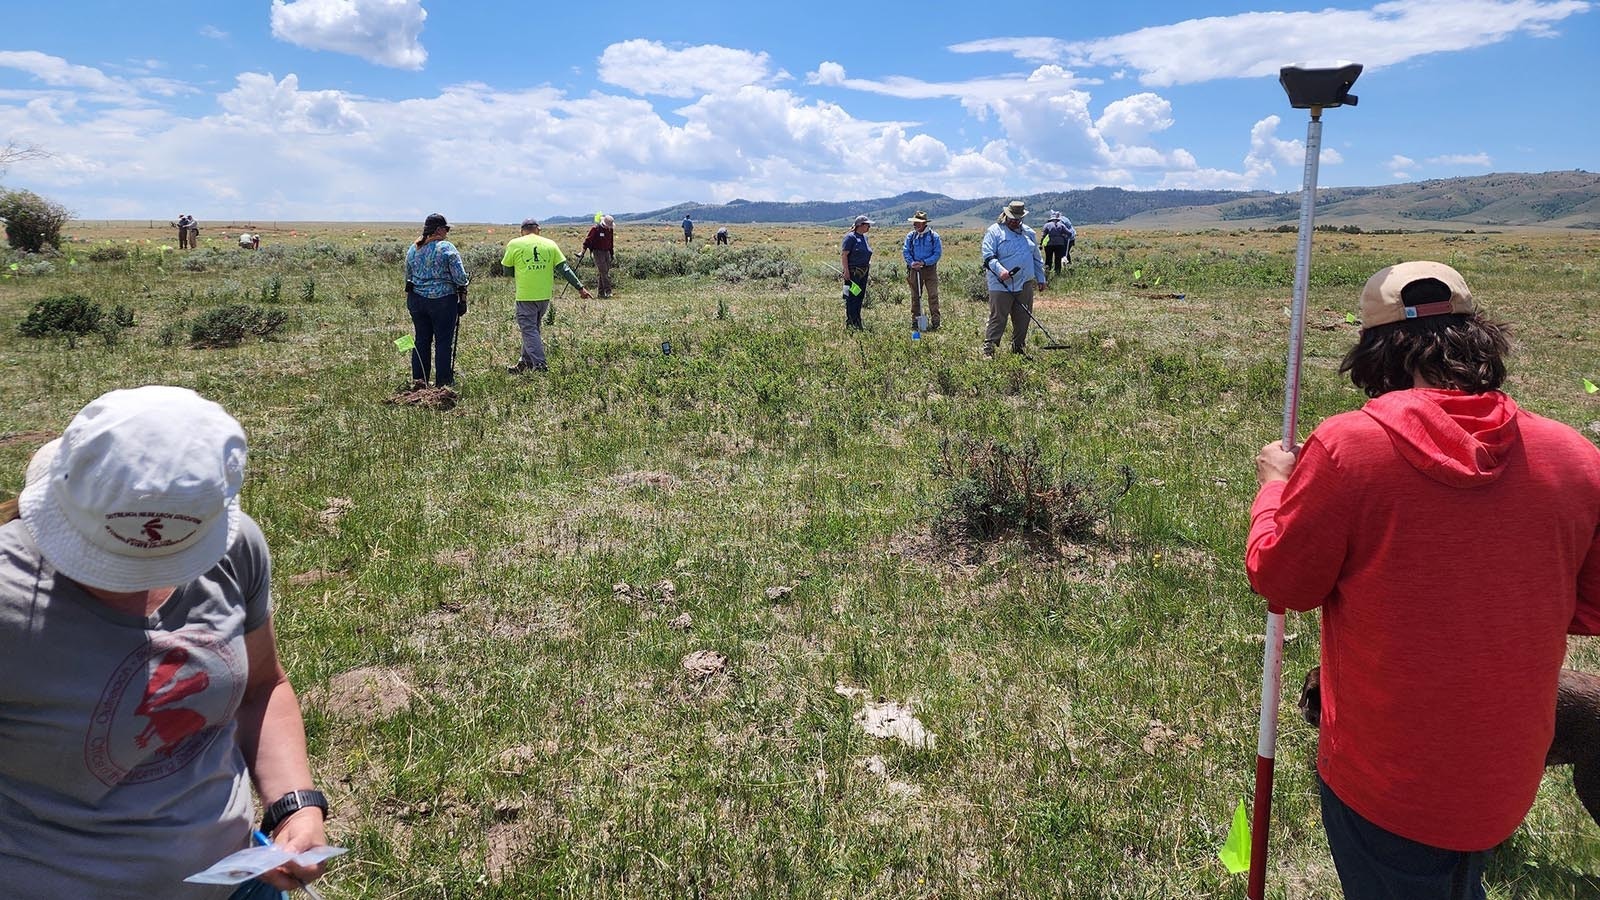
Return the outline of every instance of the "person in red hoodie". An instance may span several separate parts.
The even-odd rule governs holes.
[[[1273,441],[1256,458],[1259,489],[1252,507],[1246,564],[1251,585],[1274,609],[1321,610],[1322,715],[1317,760],[1323,822],[1346,898],[1482,898],[1485,854],[1512,834],[1532,805],[1553,735],[1556,688],[1569,634],[1600,634],[1600,448],[1564,424],[1527,412],[1500,390],[1508,344],[1503,327],[1480,316],[1461,274],[1437,262],[1407,262],[1379,271],[1361,292],[1362,333],[1339,369],[1371,398],[1362,408],[1324,420],[1294,454]]]

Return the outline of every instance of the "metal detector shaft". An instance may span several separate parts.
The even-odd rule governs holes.
[[[1281,693],[1284,611],[1269,604],[1266,628],[1252,827],[1252,843],[1247,893],[1248,900],[1264,900],[1275,754]],[[1313,107],[1307,133],[1302,199],[1291,310],[1282,429],[1282,442],[1285,450],[1295,449],[1303,341],[1304,313],[1308,286],[1322,126],[1319,107]]]

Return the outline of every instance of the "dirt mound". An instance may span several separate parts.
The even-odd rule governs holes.
[[[385,719],[409,707],[412,699],[413,689],[402,671],[383,667],[364,667],[342,673],[333,677],[321,699],[325,702],[328,712],[335,716],[370,722]]]
[[[401,390],[383,401],[385,405],[414,405],[444,411],[452,409],[460,399],[458,393],[448,387],[430,387],[420,382],[414,382],[412,386]]]

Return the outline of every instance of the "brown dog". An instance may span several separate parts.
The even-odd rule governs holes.
[[[1574,786],[1580,801],[1596,823],[1600,825],[1600,676],[1563,668],[1558,681],[1555,732],[1546,760],[1545,766],[1572,765]],[[1305,677],[1298,704],[1304,718],[1314,726],[1320,725],[1320,666],[1310,668]]]

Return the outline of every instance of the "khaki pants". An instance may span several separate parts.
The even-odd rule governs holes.
[[[939,288],[937,264],[928,264],[919,269],[907,269],[907,278],[911,299],[911,314],[914,326],[917,319],[922,313],[922,298],[925,293],[928,303],[929,328],[934,330],[940,326]]]
[[[991,355],[1004,333],[1008,317],[1012,325],[1012,350],[1016,353],[1024,352],[1026,333],[1031,319],[1035,282],[1030,279],[1014,290],[989,291],[989,313],[983,349],[986,355]]]
[[[610,275],[613,264],[613,251],[605,250],[593,250],[592,254],[598,273],[598,291],[600,297],[609,297],[612,291],[612,281]]]

